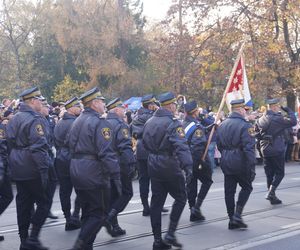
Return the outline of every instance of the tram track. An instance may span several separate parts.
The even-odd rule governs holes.
[[[296,172],[285,173],[285,178],[286,178],[292,175],[299,174],[300,174],[300,171],[296,171]],[[213,186],[216,185],[217,185],[224,182],[224,180],[222,177],[221,180],[215,181],[214,180]],[[9,211],[15,210],[17,208],[14,206],[12,207],[10,207],[6,209],[6,214]],[[260,178],[264,178],[264,179],[266,178],[264,174],[262,175],[256,176],[256,177],[255,181],[256,180]],[[60,200],[58,199],[57,199],[53,201],[53,204],[60,204]],[[138,195],[133,195],[138,197],[140,196]],[[252,194],[256,193],[257,192],[252,192]],[[280,188],[277,189],[280,190]],[[300,176],[299,179],[300,180]],[[298,182],[300,183],[300,181]],[[299,166],[300,168],[300,165]],[[57,189],[58,191],[58,188]]]
[[[154,236],[153,235],[150,226],[149,228],[145,228],[144,232],[137,233],[126,236],[123,236],[119,238],[106,238],[101,240],[94,242],[94,247],[100,247],[123,242],[128,242]],[[281,191],[292,189],[296,189],[300,187],[300,179],[299,175],[300,171],[294,171],[286,174],[286,178],[293,180],[285,183],[278,189],[279,193]],[[266,212],[296,205],[300,204],[300,200],[296,200],[283,204],[279,206],[267,207],[250,211],[244,213],[244,217],[249,216],[254,214],[258,214]],[[227,216],[216,217],[216,218],[209,219],[203,222],[199,223],[189,223],[178,225],[178,231],[198,226],[210,224],[229,220]],[[256,177],[256,183],[258,184],[254,191],[252,192],[251,196],[256,195],[257,198],[261,194],[266,194],[266,189],[263,185],[261,179],[265,177],[260,170],[260,175]],[[42,227],[49,230],[51,233],[51,230],[63,230],[58,228],[65,225],[65,220],[61,218],[56,221],[50,221]],[[217,185],[223,182],[218,178],[217,184],[215,188],[218,194],[213,194],[211,198],[206,199],[206,202],[222,200],[224,199],[224,195],[219,188],[224,186]],[[11,229],[0,231],[2,235],[17,233],[18,231],[16,223],[8,225],[5,225],[4,228],[11,228]],[[136,210],[125,211],[120,214],[120,216],[128,216],[142,213],[142,209],[134,209]],[[167,231],[167,227],[162,230],[163,233]],[[70,248],[61,248],[61,250],[66,250]],[[129,216],[126,220],[131,219]],[[265,196],[261,195],[262,199]],[[172,207],[170,205],[166,207]]]
[[[65,225],[65,220],[63,219],[58,220],[60,221],[54,221],[46,222],[43,227],[44,228],[50,228]],[[142,213],[142,209],[134,209],[136,210],[125,211],[119,214],[119,216],[133,215],[136,214]],[[299,188],[300,186],[300,182],[299,180],[299,185],[287,185],[283,187],[278,188],[277,191],[281,191],[290,189],[295,188]],[[205,202],[221,200],[225,199],[224,198],[223,194],[222,196],[220,196],[209,198],[206,199]],[[14,229],[11,229],[0,231],[0,234],[14,233],[19,231],[18,230],[17,228],[12,228]],[[262,193],[266,193],[266,190],[257,190],[259,191],[254,191],[250,194],[253,195]],[[6,227],[14,227],[18,225],[14,223],[15,224],[10,224],[3,226]],[[173,205],[167,205],[166,208],[169,208]],[[282,205],[284,206],[290,204],[288,203],[286,204]],[[270,210],[270,208],[267,209]],[[202,223],[203,224],[207,222]],[[247,214],[246,212],[245,215]],[[200,224],[195,224],[198,225]]]
[[[138,234],[126,236],[119,238],[101,242],[98,242],[94,243],[94,247],[99,247],[117,243],[125,242],[129,241],[136,240],[146,237],[153,237],[153,236],[152,232],[148,231],[149,232],[145,232]],[[178,226],[177,231],[190,228],[197,226],[205,225],[223,221],[228,221],[228,217],[227,216],[224,216],[212,219],[211,219],[198,223],[196,222],[183,224]],[[276,210],[280,208],[293,206],[299,204],[300,204],[300,200],[299,200],[284,204],[280,206],[270,208],[266,208],[258,209],[244,213],[243,216],[244,217],[256,214],[267,212],[271,210]],[[167,228],[163,228],[165,229],[162,229],[162,234],[163,233],[167,232]],[[70,250],[68,249],[63,249],[66,250]]]

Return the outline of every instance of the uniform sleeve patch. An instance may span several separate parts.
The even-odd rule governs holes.
[[[122,133],[123,135],[126,139],[129,138],[129,133],[128,129],[124,128],[126,129],[122,129]]]
[[[43,136],[44,135],[44,131],[42,125],[41,124],[37,124],[36,127],[35,127],[38,134],[38,135]]]
[[[182,127],[178,127],[176,130],[176,132],[179,136],[180,138],[184,138],[185,137],[185,133],[183,128]]]
[[[203,135],[203,131],[201,129],[197,129],[195,132],[195,136],[198,137],[202,137]]]
[[[248,132],[250,136],[255,137],[255,135],[256,133],[254,128],[253,127],[249,127],[251,128],[248,128]]]
[[[5,139],[5,133],[3,129],[0,129],[0,139]]]
[[[109,140],[111,137],[111,132],[110,128],[102,128],[101,132],[103,136],[106,140]]]

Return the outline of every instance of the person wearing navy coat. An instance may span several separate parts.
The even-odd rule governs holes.
[[[231,107],[232,111],[227,119],[221,123],[217,130],[217,146],[221,153],[221,163],[220,163],[224,176],[225,201],[229,220],[228,229],[247,228],[247,224],[245,224],[242,218],[242,213],[245,206],[253,189],[252,184],[255,177],[255,166],[256,162],[255,151],[255,131],[251,124],[245,120],[246,112],[244,108],[244,99],[240,99],[231,101]],[[239,184],[241,187],[236,204],[235,203],[235,196],[237,184]]]
[[[82,95],[80,98],[84,106],[84,110],[77,119],[73,122],[69,137],[69,147],[72,154],[72,158],[70,166],[70,174],[73,185],[81,203],[82,213],[81,219],[82,223],[80,233],[72,250],[87,249],[93,249],[93,243],[97,234],[105,222],[107,207],[106,193],[110,186],[111,172],[116,173],[115,179],[120,183],[120,178],[119,174],[120,170],[117,157],[112,146],[112,129],[110,124],[105,119],[101,117],[105,110],[104,98],[98,88],[93,88]]]
[[[158,108],[155,102],[157,101],[153,94],[148,94],[143,96],[141,100],[143,106],[137,111],[137,115],[134,117],[130,127],[133,138],[137,139],[136,151],[136,155],[139,173],[139,184],[140,196],[143,207],[142,216],[150,216],[150,209],[148,199],[150,182],[150,178],[148,172],[148,158],[149,152],[145,148],[142,142],[142,137],[144,129],[144,123],[152,117],[154,113]]]
[[[40,113],[45,118],[43,119],[44,123],[43,125],[45,128],[45,133],[49,147],[49,151],[48,153],[50,157],[50,161],[48,173],[49,174],[48,183],[48,198],[49,212],[47,217],[51,219],[58,219],[58,216],[52,214],[51,209],[54,195],[56,190],[57,182],[57,176],[56,171],[54,167],[55,156],[54,139],[54,135],[55,121],[52,116],[49,115],[49,105],[44,97],[42,97],[42,109]]]
[[[185,206],[186,199],[185,181],[183,171],[186,173],[186,182],[190,183],[192,176],[192,170],[193,162],[189,147],[186,140],[184,130],[180,122],[174,117],[177,107],[175,94],[168,92],[161,95],[159,99],[161,106],[145,124],[143,135],[143,141],[145,148],[149,151],[148,164],[148,171],[151,181],[151,185],[152,193],[150,210],[151,224],[154,237],[153,249],[169,249],[172,245],[176,247],[183,247],[177,240],[175,233],[181,214]],[[167,234],[163,241],[161,237],[161,214],[166,198],[169,193],[175,200],[172,207],[170,218],[170,222]]]
[[[13,195],[11,183],[10,176],[8,168],[8,154],[6,136],[6,129],[4,124],[0,123],[0,215],[2,214],[12,201],[13,199]],[[0,241],[4,241],[4,236],[0,235]]]
[[[42,107],[41,93],[37,87],[24,90],[20,95],[22,102],[19,110],[8,123],[6,129],[7,140],[9,151],[9,164],[12,178],[16,183],[17,191],[16,200],[18,225],[21,242],[20,250],[31,249],[49,249],[41,245],[39,239],[39,235],[41,228],[47,217],[49,210],[49,204],[47,195],[48,185],[48,171],[51,163],[51,159],[49,155],[50,147],[48,143],[44,117],[40,114]],[[36,210],[32,213],[32,208],[36,203]],[[30,224],[32,224],[30,235],[29,230]]]
[[[255,128],[257,132],[257,137],[259,141],[262,154],[264,159],[265,165],[265,172],[267,179],[267,184],[268,192],[265,199],[269,200],[272,205],[280,204],[283,202],[276,196],[275,192],[277,188],[281,182],[284,176],[285,152],[284,133],[285,129],[291,128],[297,124],[297,120],[293,110],[287,107],[280,107],[280,99],[277,98],[267,99],[268,109],[264,115],[260,118],[258,120]],[[279,110],[286,112],[287,116],[283,116]]]
[[[106,119],[111,125],[113,129],[113,148],[116,153],[118,157],[120,168],[121,188],[120,195],[114,184],[114,180],[112,178],[111,189],[110,205],[110,210],[106,221],[109,225],[107,228],[112,237],[114,237],[126,234],[126,231],[119,226],[118,222],[117,215],[125,209],[133,195],[132,176],[135,170],[136,159],[135,158],[132,147],[132,143],[128,125],[125,121],[125,108],[120,98],[115,98],[106,105],[108,113]]]
[[[190,221],[202,221],[206,219],[202,214],[200,208],[213,182],[212,179],[212,170],[208,156],[205,161],[202,161],[202,157],[204,153],[207,142],[207,138],[205,132],[205,130],[198,119],[199,115],[199,109],[196,101],[191,101],[184,104],[185,115],[186,113],[185,119],[183,123],[183,127],[185,130],[185,134],[189,145],[193,160],[193,178],[191,182],[187,187],[188,202],[190,207],[191,212],[190,217]],[[197,190],[198,180],[200,180],[202,184],[198,194]]]
[[[54,137],[55,145],[57,150],[55,162],[55,167],[60,185],[59,190],[59,194],[62,210],[66,219],[65,230],[68,231],[74,230],[80,228],[79,211],[80,213],[80,202],[77,195],[75,201],[75,205],[74,210],[71,216],[71,197],[73,186],[70,175],[70,169],[71,155],[68,140],[71,127],[73,123],[80,114],[81,112],[81,108],[80,103],[77,97],[73,97],[64,104],[66,111],[63,115],[62,119],[58,121],[58,122],[54,129]]]

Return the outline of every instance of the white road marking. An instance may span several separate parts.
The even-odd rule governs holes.
[[[282,226],[281,228],[285,229],[297,226],[300,226],[300,222],[295,223]]]
[[[133,199],[132,201],[131,199],[129,203],[132,204],[141,204],[141,199]]]
[[[300,177],[294,177],[289,179],[299,181],[300,179]]]
[[[255,186],[261,186],[266,185],[266,182],[256,182],[252,184]]]
[[[210,189],[209,192],[217,192],[224,191],[224,188],[212,188],[214,189]]]

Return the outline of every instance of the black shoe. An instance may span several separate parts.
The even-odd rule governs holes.
[[[23,249],[34,250],[48,250],[48,248],[43,246],[40,241],[36,238],[32,238],[30,237],[24,242],[25,243],[21,245],[23,245]]]
[[[245,224],[243,220],[240,216],[234,215],[233,215],[232,219],[230,219],[228,227],[228,229],[244,229],[248,228],[248,225],[246,223]]]
[[[177,248],[181,248],[180,249],[182,248],[182,244],[178,242],[176,236],[174,235],[170,235],[168,232],[165,236],[164,240],[166,244],[167,243],[169,245],[173,246]]]
[[[81,224],[79,220],[74,218],[71,218],[67,220],[65,226],[65,231],[70,231],[75,230],[81,228]]]
[[[282,201],[276,197],[275,199],[271,199],[270,202],[273,206],[274,205],[282,204]]]
[[[58,219],[58,216],[53,215],[51,211],[49,211],[47,218],[54,219]]]
[[[191,209],[190,220],[191,222],[200,221],[204,221],[205,219],[205,218],[201,212],[201,210],[199,209],[197,209],[193,207]]]
[[[150,216],[150,208],[144,208],[142,214],[144,216]]]
[[[204,216],[200,216],[192,214],[190,216],[190,221],[193,222],[197,222],[198,220],[198,222],[206,220],[205,219],[205,217]]]
[[[272,205],[275,205],[282,204],[282,201],[279,199],[278,198],[276,195],[272,196],[269,195],[265,198],[268,200],[269,200]]]
[[[4,241],[4,236],[1,235],[0,237],[0,241]]]
[[[269,200],[272,205],[275,205],[282,204],[282,201],[279,199],[278,198],[276,195],[269,192],[266,196],[266,199]]]
[[[169,211],[167,208],[163,207],[162,210],[163,213],[165,213]]]
[[[231,230],[238,229],[239,227],[234,221],[233,223],[231,219],[228,224],[228,229]]]
[[[122,229],[119,225],[114,225],[113,227],[111,236],[114,237],[116,237],[121,236],[126,234],[126,230]]]
[[[153,250],[158,250],[171,249],[171,245],[168,244],[161,239],[159,240],[155,240],[153,244]]]

